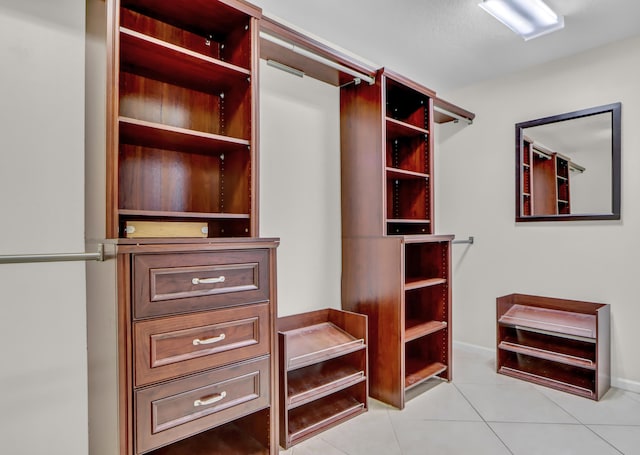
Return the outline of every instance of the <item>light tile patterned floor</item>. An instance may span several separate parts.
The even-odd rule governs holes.
[[[613,388],[598,402],[578,397],[513,379],[494,373],[494,356],[489,352],[468,351],[458,347],[454,353],[454,381],[450,383],[434,381],[413,390],[404,411],[400,411],[370,398],[368,412],[329,430],[286,451],[281,449],[281,455],[432,455],[574,455],[640,455],[640,395]]]

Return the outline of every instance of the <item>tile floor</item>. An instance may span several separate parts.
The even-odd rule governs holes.
[[[479,352],[456,348],[454,352],[454,381],[450,383],[435,381],[423,385],[411,395],[404,410],[400,411],[370,398],[368,412],[329,430],[288,450],[281,450],[280,455],[305,455],[309,454],[332,455],[464,455],[468,454],[479,455],[572,455],[640,455],[640,395],[613,388],[598,402],[555,391],[496,374],[494,370],[494,356],[489,352]]]

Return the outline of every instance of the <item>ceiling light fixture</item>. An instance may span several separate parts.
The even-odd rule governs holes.
[[[484,0],[478,5],[483,9],[500,21],[516,33],[523,37],[525,41],[562,29],[564,26],[564,17],[558,15],[547,5],[541,0]]]

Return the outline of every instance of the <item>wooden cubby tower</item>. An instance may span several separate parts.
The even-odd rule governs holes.
[[[106,159],[98,164],[93,155],[87,160],[89,201],[105,209],[105,222],[87,218],[88,238],[104,240],[110,261],[87,265],[88,317],[90,453],[132,455],[276,454],[278,450],[276,317],[276,250],[279,240],[258,238],[257,165],[258,161],[257,88],[259,26],[262,10],[242,0],[108,0],[100,9],[107,22],[105,47],[107,78],[106,97],[99,99],[92,89],[87,98],[106,107]]]
[[[257,134],[255,109],[257,88],[257,20],[261,10],[240,1],[221,1],[213,0],[157,2],[149,0],[112,0],[113,8],[110,42],[113,53],[108,83],[109,135],[107,166],[107,238],[120,238],[135,235],[131,224],[138,222],[198,222],[204,225],[202,237],[257,236],[256,152]]]
[[[451,317],[450,246],[453,235],[434,235],[433,189],[434,103],[437,99],[434,92],[392,71],[380,69],[374,84],[354,84],[341,87],[342,207],[342,258],[343,263],[342,304],[344,309],[369,315],[370,396],[400,408],[404,408],[406,391],[434,376],[451,380]],[[453,120],[453,116],[438,116],[441,122]],[[473,114],[460,110],[471,119]]]

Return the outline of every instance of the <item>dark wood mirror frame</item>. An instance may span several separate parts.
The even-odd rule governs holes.
[[[609,220],[620,220],[621,192],[621,102],[607,105],[600,106],[519,123],[515,124],[516,134],[516,199],[515,203],[516,215],[516,222],[549,221]],[[523,197],[522,186],[523,174],[522,151],[524,147],[525,129],[548,124],[600,114],[611,113],[611,119],[611,213],[592,213],[541,215],[523,215]]]

